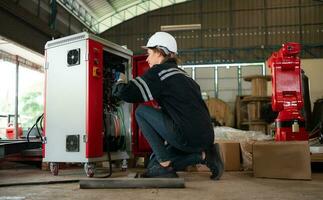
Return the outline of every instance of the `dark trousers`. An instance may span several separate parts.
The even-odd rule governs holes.
[[[162,112],[163,111],[149,106],[139,105],[136,111],[136,119],[139,126],[144,136],[150,145],[157,160],[159,162],[171,161],[172,165],[175,170],[184,170],[187,166],[202,163],[202,153],[203,149],[199,148],[195,148],[188,145],[184,136],[180,131],[176,129],[173,120],[169,116]]]

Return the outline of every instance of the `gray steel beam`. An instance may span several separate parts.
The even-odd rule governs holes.
[[[124,21],[125,20],[123,16],[119,13],[118,12],[115,6],[113,6],[113,4],[109,1],[111,0],[106,0],[106,1],[110,7],[114,10],[115,14],[116,12],[117,14],[120,18],[120,20]]]
[[[18,139],[19,134],[18,119],[18,107],[19,103],[18,105],[19,99],[18,101],[19,95],[19,64],[18,57],[16,54],[16,82],[15,99],[15,132],[14,130],[15,139]]]
[[[42,54],[44,53],[44,46],[46,42],[54,37],[55,38],[61,35],[56,31],[51,30],[46,23],[41,20],[10,0],[0,0],[0,27],[1,25],[0,34],[1,35],[9,39],[29,48],[33,50]]]
[[[57,9],[57,5],[56,0],[51,0],[50,3],[50,14],[49,25],[51,29],[55,30],[56,28],[56,23]]]
[[[58,3],[71,14],[77,18],[81,23],[91,31],[94,33],[98,33],[99,31],[99,24],[94,16],[87,11],[79,2],[80,1],[72,0],[58,0],[57,3]]]
[[[210,11],[203,11],[203,14],[213,14],[237,12],[243,11],[246,12],[251,11],[249,12],[256,11],[261,11],[263,12],[265,10],[269,11],[273,10],[292,9],[298,9],[299,7],[299,5],[293,5],[291,6],[278,6],[262,8],[251,8],[235,9],[229,10],[231,9],[214,10]],[[174,16],[181,16],[196,15],[197,13],[193,11],[191,12],[183,11],[185,12],[179,11],[171,15]],[[319,7],[318,6],[322,7],[323,5],[322,3],[316,3],[318,4],[301,5],[302,9],[303,8]],[[170,15],[166,13],[156,13],[158,14],[153,13],[149,15],[152,17],[165,17]]]

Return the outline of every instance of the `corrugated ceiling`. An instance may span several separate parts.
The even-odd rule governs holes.
[[[71,13],[84,24],[94,32],[101,33],[114,26],[139,15],[164,7],[188,1],[191,0],[77,0],[58,0],[58,3]]]
[[[43,72],[44,56],[40,54],[18,44],[10,40],[0,36],[0,59],[9,60],[7,61],[15,62],[15,56],[18,56],[18,60],[20,63],[22,65],[29,68]]]

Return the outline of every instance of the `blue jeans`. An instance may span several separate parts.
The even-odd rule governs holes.
[[[187,166],[202,163],[202,152],[204,149],[192,147],[188,145],[186,140],[183,134],[179,131],[171,118],[160,110],[149,106],[141,105],[136,109],[136,119],[139,126],[143,134],[147,141],[150,145],[157,160],[159,162],[171,161],[172,167],[176,170],[184,170]],[[167,141],[167,144],[164,142]]]

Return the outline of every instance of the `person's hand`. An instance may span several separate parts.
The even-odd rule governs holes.
[[[119,82],[125,82],[126,81],[126,77],[124,73],[120,73],[119,76],[118,80],[116,81]]]
[[[113,83],[112,90],[112,101],[114,104],[118,104],[121,100],[121,97],[120,99],[122,89],[126,83],[126,75],[123,73],[117,72],[119,77],[118,78],[114,84]]]
[[[121,63],[117,65],[116,65],[115,69],[117,73],[118,72],[125,74],[125,65]]]

